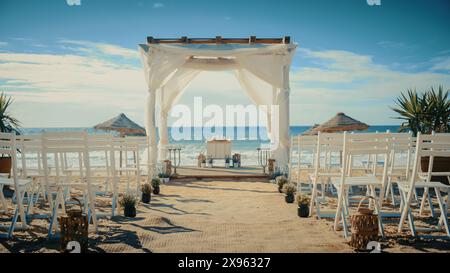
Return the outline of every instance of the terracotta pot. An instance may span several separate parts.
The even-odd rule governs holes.
[[[12,162],[10,157],[0,157],[0,173],[7,174],[5,173],[10,174],[11,172]]]
[[[436,172],[449,172],[450,170],[450,158],[448,157],[435,157],[433,163],[433,171]],[[428,171],[429,161],[429,157],[422,157],[421,160],[421,169],[424,173]],[[432,176],[432,181],[440,182],[445,184],[448,185],[450,184],[447,177],[445,176]]]

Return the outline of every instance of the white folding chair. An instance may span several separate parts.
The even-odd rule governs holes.
[[[114,216],[116,211],[117,205],[119,178],[116,170],[115,155],[113,137],[112,135],[88,135],[87,140],[89,158],[95,157],[97,164],[95,165],[91,163],[91,182],[99,186],[96,195],[111,195],[111,216]],[[97,213],[97,217],[107,216],[104,214]],[[92,163],[94,160],[90,160]]]
[[[420,216],[422,216],[425,209],[426,202],[428,202],[429,207],[430,209],[431,215],[434,219],[436,217],[435,213],[434,208],[431,204],[432,204],[432,200],[430,195],[428,194],[429,192],[429,188],[425,188],[423,194],[421,201],[419,213]],[[450,135],[450,133],[435,133],[433,130],[432,135],[442,136],[446,136],[449,137]],[[447,184],[449,184],[450,186],[450,176],[447,176]],[[447,209],[449,206],[450,202],[449,200],[450,198],[447,198]],[[417,202],[417,190],[415,190],[415,196]]]
[[[129,194],[133,194],[139,196],[141,192],[141,187],[142,171],[140,163],[140,153],[141,143],[133,141],[133,139],[127,138],[119,138],[115,137],[114,140],[114,151],[119,153],[120,162],[119,167],[115,170],[121,174],[125,174],[126,180],[126,192]],[[135,185],[133,188],[130,184],[134,181]]]
[[[141,171],[142,176],[147,171],[147,167],[143,164],[143,157],[146,151],[148,146],[147,143],[147,137],[145,136],[125,136],[125,140],[129,142],[135,143],[137,144],[138,152],[136,155],[133,155],[133,161],[136,161],[135,157],[138,157],[139,161],[139,164]]]
[[[383,222],[380,208],[384,198],[384,193],[387,182],[387,175],[391,150],[390,146],[390,142],[388,134],[350,134],[344,133],[343,148],[343,165],[340,179],[332,179],[333,186],[338,190],[338,201],[335,215],[334,230],[337,231],[341,219],[344,232],[344,237],[348,236],[347,218],[349,215],[349,207],[351,203],[349,199],[349,190],[353,187],[365,187],[367,190],[365,195],[373,197],[369,200],[369,205],[373,205],[375,213],[378,214],[378,222],[381,235],[384,236]],[[375,159],[382,155],[384,159],[381,177],[378,176],[376,170],[372,174],[358,175],[354,175],[352,158],[356,156],[363,156],[366,155],[375,155]],[[379,189],[380,193],[378,197],[375,190]]]
[[[41,196],[45,199],[45,190],[43,186],[43,180],[44,174],[42,164],[42,137],[39,133],[39,135],[21,135],[16,137],[17,141],[16,143],[20,152],[20,159],[21,165],[19,169],[20,174],[21,178],[27,179],[31,179],[32,182],[30,196],[29,205],[27,209],[29,213],[34,215],[32,217],[40,217],[34,214],[33,213],[34,206]]]
[[[44,132],[42,135],[42,146],[44,178],[47,197],[51,213],[50,223],[49,227],[48,236],[52,238],[54,229],[58,230],[56,220],[59,214],[59,206],[61,206],[63,212],[65,212],[65,203],[67,195],[74,189],[81,190],[85,201],[84,205],[88,212],[93,224],[95,231],[97,231],[97,217],[95,207],[95,189],[92,183],[91,178],[90,161],[89,157],[87,132]],[[79,177],[73,176],[74,171],[66,172],[64,157],[69,154],[74,154],[79,156]],[[49,159],[53,159],[55,171],[55,176],[50,178],[49,167]]]
[[[386,187],[385,196],[386,200],[390,199],[392,206],[397,204],[395,196],[394,187],[397,181],[401,181],[408,180],[411,172],[411,160],[413,147],[412,132],[408,133],[389,133],[391,144],[390,165],[388,171],[388,183]],[[398,178],[394,182],[393,178]]]
[[[317,141],[317,136],[303,135],[299,135],[297,136],[293,136],[291,142],[292,144],[291,155],[289,163],[290,164],[289,171],[289,176],[288,178],[291,182],[292,178],[291,175],[294,171],[293,165],[294,151],[297,150],[296,169],[295,167],[296,175],[297,191],[299,192],[310,191],[312,182],[309,178],[310,173],[314,172],[314,158]],[[307,173],[307,181],[302,181],[301,176],[302,171]],[[310,159],[309,161],[305,158],[309,155]],[[304,184],[308,185],[305,187],[301,186]]]
[[[400,192],[402,199],[402,213],[398,228],[398,232],[402,232],[405,220],[408,220],[410,230],[413,236],[417,236],[417,231],[429,231],[444,230],[449,238],[450,232],[448,221],[448,206],[449,200],[446,204],[440,192],[449,192],[450,186],[432,180],[432,176],[450,176],[450,171],[439,172],[433,170],[434,162],[438,157],[445,158],[450,157],[450,134],[437,135],[426,135],[418,133],[416,144],[415,157],[413,165],[413,171],[409,181],[398,182]],[[431,228],[417,229],[415,226],[411,203],[415,189],[423,189],[424,193],[421,206],[426,198],[431,196],[429,189],[433,189],[436,197],[440,212],[439,220],[437,228]],[[427,170],[422,170],[421,166],[422,158],[428,158],[429,163]],[[430,208],[433,208],[433,203],[429,201]]]
[[[40,133],[39,135],[23,135],[17,136],[17,142],[18,148],[20,152],[20,161],[21,165],[19,170],[21,177],[25,178],[32,177],[32,178],[39,177],[43,177],[42,160],[42,141]]]
[[[27,193],[27,199],[29,199],[30,192],[31,180],[27,179],[19,178],[17,163],[17,152],[16,137],[15,133],[0,133],[0,154],[11,156],[12,171],[11,169],[11,177],[0,176],[0,203],[4,212],[8,213],[8,205],[5,197],[3,191],[4,186],[14,187],[14,195],[12,199],[13,203],[15,202],[15,209],[9,226],[5,225],[0,226],[2,229],[6,227],[7,231],[6,236],[1,237],[11,238],[18,222],[18,218],[20,215],[20,221],[22,229],[28,228],[27,221],[27,217],[24,205],[25,193]]]
[[[320,208],[322,203],[326,202],[326,193],[327,189],[332,191],[331,182],[333,177],[341,177],[341,167],[343,143],[343,134],[333,133],[324,133],[318,132],[314,158],[314,172],[310,175],[310,179],[312,182],[312,191],[310,209],[310,215],[313,215],[314,209],[316,210],[317,218],[319,219],[323,217],[328,218],[333,218],[335,214],[329,214],[321,213]],[[331,160],[339,156],[339,163],[337,164]],[[321,186],[320,191],[322,196],[318,196],[319,189],[319,185]]]

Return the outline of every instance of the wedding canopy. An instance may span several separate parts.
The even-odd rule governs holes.
[[[203,71],[234,71],[235,76],[245,92],[255,105],[268,106],[266,111],[268,128],[268,136],[272,143],[273,154],[279,166],[285,166],[288,162],[290,145],[289,128],[289,74],[291,62],[297,45],[290,42],[290,37],[278,39],[257,39],[253,36],[248,39],[223,39],[219,37],[211,39],[189,39],[185,37],[178,39],[154,39],[148,36],[147,43],[139,45],[139,49],[143,63],[145,77],[148,87],[148,93],[146,109],[146,129],[149,140],[149,163],[152,167],[157,161],[158,157],[156,139],[155,109],[158,104],[160,117],[159,124],[159,148],[168,144],[167,125],[168,113],[192,80]],[[278,110],[271,105],[278,106]],[[213,91],[214,86],[210,86]]]

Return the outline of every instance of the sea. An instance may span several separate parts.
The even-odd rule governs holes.
[[[232,152],[241,154],[241,160],[243,165],[250,166],[258,166],[258,157],[257,148],[269,143],[266,136],[265,128],[261,127],[223,128],[219,131],[209,128],[193,128],[184,128],[184,139],[180,139],[180,133],[174,129],[176,133],[172,132],[172,128],[169,128],[169,140],[171,145],[175,145],[181,148],[181,160],[180,164],[183,166],[193,166],[197,165],[197,156],[206,150],[206,146],[205,141],[214,137],[219,137],[222,135],[229,136],[230,132],[234,131],[234,135],[232,143]],[[43,131],[56,132],[73,132],[86,130],[90,134],[109,134],[109,132],[80,127],[82,128],[21,128],[21,133],[26,135],[35,134],[39,134]],[[385,132],[388,130],[391,132],[397,132],[400,126],[371,126],[367,131],[361,131],[365,133],[378,132]],[[312,126],[290,126],[290,132],[291,136],[299,135],[308,130]],[[312,154],[305,154],[305,162],[312,160]],[[293,163],[296,164],[296,152],[294,149],[293,154]],[[97,156],[92,159],[102,161],[101,156]]]

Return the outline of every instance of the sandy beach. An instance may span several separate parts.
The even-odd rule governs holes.
[[[188,252],[224,252],[228,253],[235,252],[283,252],[353,252],[341,232],[335,233],[332,228],[332,221],[298,217],[296,205],[285,203],[283,194],[278,193],[275,185],[269,182],[246,179],[238,181],[204,181],[190,180],[172,181],[161,186],[161,195],[152,195],[151,205],[139,203],[137,218],[126,218],[118,215],[112,219],[103,218],[99,222],[99,234],[90,233],[89,250],[93,252],[155,252],[159,253]],[[56,239],[48,241],[46,237],[47,220],[32,220],[30,231],[16,232],[13,240],[0,240],[0,252],[59,252],[59,243]],[[450,247],[449,241],[437,239],[427,240],[415,239],[405,234],[398,236],[396,232],[396,225],[386,225],[387,238],[381,240],[383,251],[390,252],[433,252],[448,251]]]

